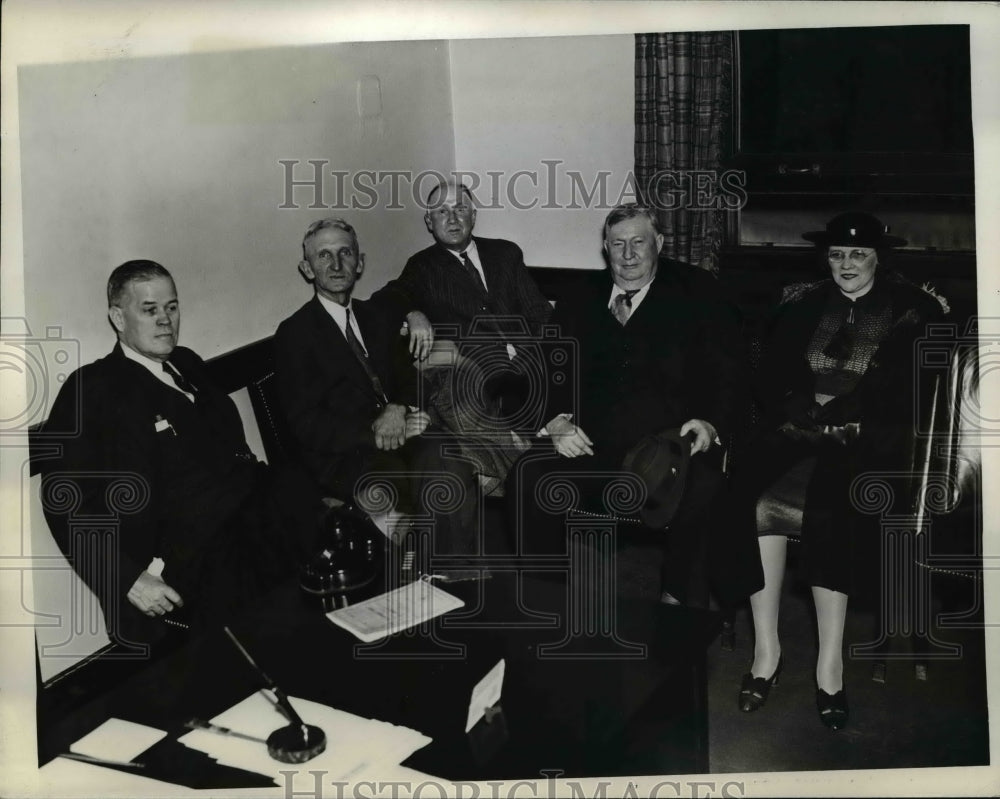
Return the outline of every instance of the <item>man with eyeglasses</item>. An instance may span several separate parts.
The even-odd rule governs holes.
[[[375,303],[352,299],[352,293],[365,268],[365,254],[361,252],[355,228],[341,218],[325,218],[310,224],[303,239],[299,272],[314,288],[314,297],[279,325],[275,337],[276,371],[281,404],[302,461],[326,496],[357,504],[375,516],[395,510],[425,510],[428,494],[442,489],[452,498],[436,511],[434,549],[442,555],[476,554],[477,548],[475,479],[468,462],[442,455],[449,441],[431,423],[431,416],[420,406],[424,393],[405,341],[399,334],[399,325],[388,318]],[[395,492],[399,505],[384,501]]]

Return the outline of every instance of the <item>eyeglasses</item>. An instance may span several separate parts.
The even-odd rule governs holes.
[[[862,264],[876,252],[872,249],[866,250],[855,249],[847,253],[842,250],[830,250],[827,255],[829,262],[839,264],[844,262],[846,256],[854,264]]]

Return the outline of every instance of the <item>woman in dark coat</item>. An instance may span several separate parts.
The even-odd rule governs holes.
[[[763,433],[749,449],[747,473],[736,476],[741,524],[757,524],[756,503],[779,479],[794,479],[805,488],[801,535],[803,563],[816,607],[819,647],[816,669],[816,703],[822,722],[833,730],[847,723],[848,709],[843,683],[843,636],[848,598],[870,598],[879,580],[879,519],[856,511],[851,500],[851,482],[861,474],[879,472],[905,474],[912,469],[912,441],[919,373],[915,366],[914,342],[924,334],[928,322],[940,319],[942,308],[934,296],[886,269],[888,248],[905,244],[869,213],[844,213],[832,219],[824,230],[803,235],[816,244],[832,273],[829,279],[788,291],[775,316],[759,377],[758,395],[764,414]],[[778,615],[787,543],[787,534],[757,527],[766,587],[750,597],[755,629],[754,662],[743,680],[738,701],[742,712],[753,712],[762,706],[781,669]]]

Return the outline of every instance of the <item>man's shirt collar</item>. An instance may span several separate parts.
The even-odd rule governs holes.
[[[340,304],[317,293],[316,296],[321,305],[334,320],[343,331],[346,326],[347,314],[347,310],[352,308],[350,298],[346,306]]]
[[[631,303],[632,312],[633,314],[648,293],[650,288],[655,280],[655,274],[654,278],[647,283],[632,296]],[[627,291],[613,282],[611,293],[609,297],[608,307],[611,308],[613,305],[616,297],[621,294],[625,294]]]
[[[123,342],[119,342],[120,347],[125,357],[130,360],[146,368],[156,379],[193,400],[193,396],[188,394],[180,389],[171,377],[164,371],[163,362],[152,359],[132,349]]]
[[[317,293],[316,296],[324,310],[331,316],[341,331],[346,337],[347,333],[347,310],[353,310],[352,302],[349,298],[347,306],[343,306]],[[357,339],[367,354],[368,349],[366,344],[356,317],[356,313],[351,312],[351,327],[356,339]]]
[[[447,247],[443,248],[460,262],[462,261],[461,255],[463,252],[467,253],[474,264],[481,269],[481,263],[475,238],[473,237],[465,248],[461,250],[454,250]]]

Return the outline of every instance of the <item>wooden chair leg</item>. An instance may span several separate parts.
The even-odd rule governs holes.
[[[735,628],[735,610],[724,610],[723,617],[721,637],[721,647],[723,651],[731,652],[735,650],[735,643],[736,639]]]
[[[872,651],[879,657],[873,662],[872,671],[872,680],[877,683],[881,684],[885,684],[887,680],[887,655],[889,650],[890,642],[889,637],[882,637]],[[878,638],[882,632],[879,618],[876,612],[873,627],[873,636]]]

